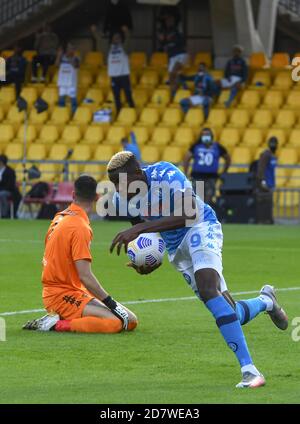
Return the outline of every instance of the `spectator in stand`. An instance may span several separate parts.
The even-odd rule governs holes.
[[[248,75],[248,66],[244,58],[242,57],[243,49],[240,45],[235,45],[233,48],[233,57],[227,62],[225,70],[225,78],[218,81],[217,83],[221,89],[230,89],[230,94],[229,98],[225,103],[225,107],[229,108],[242,85],[247,81]]]
[[[55,62],[58,46],[59,48],[59,41],[58,37],[52,30],[51,26],[46,22],[43,27],[41,32],[37,33],[34,47],[37,51],[37,55],[33,57],[32,64],[32,82],[38,82],[38,66],[41,65],[42,69],[42,75],[40,80],[43,82],[45,81],[47,73],[49,66],[54,64]]]
[[[108,74],[111,78],[111,85],[117,112],[118,114],[122,106],[121,101],[121,91],[124,90],[127,101],[130,107],[134,108],[135,106],[133,99],[130,78],[129,58],[126,52],[129,41],[129,32],[124,33],[123,31],[118,31],[113,34],[110,41],[110,45],[107,62],[108,64]],[[97,49],[102,50],[101,42],[102,38],[95,25],[91,25],[91,31],[97,43]]]
[[[193,182],[198,181],[204,181],[204,187],[205,191],[204,196],[204,201],[210,205],[213,205],[213,199],[215,195],[217,179],[222,177],[222,175],[226,173],[231,163],[231,159],[226,149],[220,144],[214,140],[213,134],[210,128],[204,128],[201,133],[199,140],[193,145],[187,153],[184,159],[184,173],[188,176],[191,159],[193,162],[191,176]],[[221,174],[219,174],[219,163],[221,156],[225,161],[225,165]]]
[[[122,146],[124,151],[128,151],[134,154],[136,158],[140,163],[141,161],[141,154],[136,137],[134,132],[132,130],[130,133],[130,140],[129,142],[128,138],[123,138],[121,141]]]
[[[181,107],[184,113],[187,113],[191,106],[202,106],[204,111],[205,119],[207,119],[209,112],[210,105],[217,90],[216,85],[211,75],[207,71],[205,63],[200,63],[198,71],[196,75],[187,76],[183,75],[179,78],[182,82],[184,87],[186,88],[186,81],[194,81],[194,93],[191,97],[182,99],[180,102]]]
[[[55,63],[59,67],[58,80],[59,93],[59,97],[58,106],[64,107],[66,103],[66,96],[70,97],[71,101],[72,112],[75,113],[77,106],[77,101],[78,69],[80,64],[79,59],[76,55],[75,47],[69,42],[65,51],[61,47],[58,51]]]
[[[10,207],[9,202],[11,198],[14,204],[14,212],[15,218],[21,198],[19,191],[16,184],[16,176],[15,172],[12,168],[7,165],[8,159],[6,155],[0,155],[0,217],[5,218],[10,218]]]
[[[19,97],[25,78],[27,64],[27,60],[22,56],[22,49],[17,44],[14,49],[14,54],[6,59],[6,80],[3,84],[14,84],[16,92],[16,97]]]
[[[161,28],[158,34],[159,45],[160,43],[159,49],[167,53],[169,60],[168,70],[169,72],[169,81],[171,92],[173,98],[178,87],[178,76],[184,65],[187,61],[188,57],[186,50],[185,39],[183,33],[178,29],[176,17],[171,14],[167,14],[163,19],[164,24]]]
[[[129,30],[131,31],[133,27],[131,15],[128,7],[124,0],[111,0],[107,10],[106,15],[104,21],[104,26],[103,30],[104,34],[109,36],[110,40],[116,32],[122,31],[126,34]]]

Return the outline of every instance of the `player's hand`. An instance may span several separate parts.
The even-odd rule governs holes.
[[[110,252],[111,254],[116,246],[117,248],[117,253],[119,256],[121,251],[123,244],[124,246],[125,251],[127,254],[127,247],[129,242],[133,240],[139,236],[140,232],[135,228],[137,226],[134,226],[129,229],[121,232],[117,234],[117,235],[113,240],[110,248]]]
[[[155,270],[161,266],[161,263],[158,264],[153,266],[143,266],[139,267],[132,263],[132,262],[128,262],[130,263],[127,263],[127,266],[132,268],[136,270],[136,272],[142,275],[146,275],[151,273]]]
[[[123,329],[127,330],[128,329],[129,319],[129,315],[127,311],[120,304],[115,301],[112,297],[108,296],[107,298],[103,300],[103,302],[111,311],[114,315],[122,321],[123,325]]]

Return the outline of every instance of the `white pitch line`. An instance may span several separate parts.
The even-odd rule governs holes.
[[[131,301],[119,302],[125,305],[145,304],[152,303],[172,302],[181,301],[198,300],[196,296],[190,296],[188,297],[169,298],[155,299],[150,299]],[[0,313],[0,316],[10,316],[40,312],[45,312],[45,309],[33,309],[29,310],[23,310],[19,311],[7,312]],[[253,291],[247,291],[235,292],[231,294],[235,296],[250,294],[258,294],[258,289]],[[288,288],[280,288],[276,289],[277,292],[294,291],[299,291],[300,287],[290,287]]]

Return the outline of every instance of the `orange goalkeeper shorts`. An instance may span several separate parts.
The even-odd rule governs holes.
[[[61,319],[70,319],[81,318],[85,307],[94,297],[89,293],[79,289],[77,290],[50,288],[43,288],[43,302],[46,309],[49,313],[54,312],[58,314]]]

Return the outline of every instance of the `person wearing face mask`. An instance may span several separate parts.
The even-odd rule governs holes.
[[[223,146],[214,140],[213,134],[210,128],[204,128],[201,133],[199,140],[189,149],[184,159],[184,172],[187,176],[189,174],[190,162],[193,161],[192,166],[191,177],[193,181],[204,181],[204,201],[210,205],[213,205],[213,197],[215,196],[216,186],[216,181],[222,174],[226,173],[231,163],[231,159],[229,154]],[[225,161],[225,165],[221,174],[218,173],[219,167],[219,163],[221,156]]]
[[[219,89],[230,89],[230,94],[228,99],[225,103],[225,107],[229,108],[233,101],[242,85],[247,81],[248,75],[248,66],[244,58],[242,57],[243,49],[240,45],[234,45],[232,52],[233,56],[227,63],[225,69],[225,77],[217,82]]]
[[[203,108],[205,119],[208,119],[210,105],[216,92],[216,86],[212,77],[207,71],[205,63],[200,63],[197,75],[188,76],[182,75],[180,79],[183,83],[183,85],[186,89],[185,81],[194,81],[194,93],[191,97],[182,99],[180,102],[180,105],[184,113],[187,113],[191,106],[202,106]]]
[[[122,106],[121,99],[121,92],[124,91],[129,107],[134,108],[135,106],[133,99],[130,78],[130,74],[129,59],[126,50],[128,39],[122,30],[114,32],[111,39],[107,62],[108,66],[108,74],[111,79],[111,85],[117,112],[118,114]],[[101,50],[101,37],[95,25],[91,25],[91,31],[97,43],[98,50]]]

